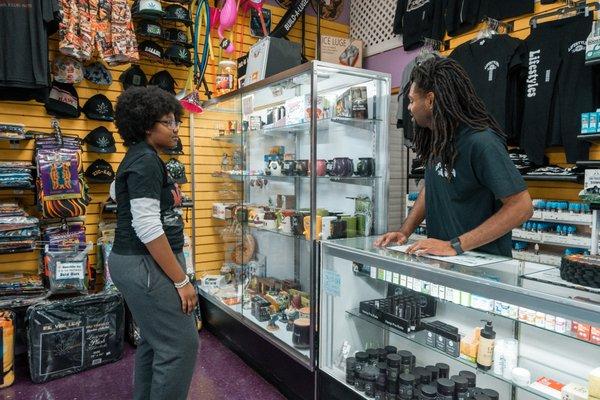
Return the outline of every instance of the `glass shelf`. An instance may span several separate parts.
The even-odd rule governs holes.
[[[563,280],[560,276],[560,268],[549,268],[549,269],[528,274],[523,275],[523,278],[531,280],[560,286],[573,289],[587,292],[591,293],[600,294],[600,289],[583,286],[579,285]]]
[[[248,228],[251,230],[263,232],[268,232],[276,235],[288,237],[301,239],[302,240],[306,240],[305,236],[303,235],[295,235],[290,233],[286,233],[279,230],[267,229],[268,228],[259,227],[248,225],[244,226]]]
[[[311,176],[287,176],[283,175],[279,176],[275,175],[255,174],[250,175],[248,174],[235,174],[224,172],[219,172],[217,171],[212,174],[213,177],[224,177],[236,180],[240,180],[256,178],[261,178],[273,181],[290,182],[294,182],[297,180],[309,180]],[[318,182],[328,181],[336,183],[341,183],[359,185],[368,186],[372,185],[373,181],[382,178],[378,176],[366,177],[353,176],[346,177],[318,176],[317,179]]]
[[[522,324],[537,328],[554,334],[573,339],[589,344],[594,345],[594,343],[580,338],[573,334],[568,330],[564,333],[538,325],[523,320],[512,318],[510,316],[497,313],[497,312],[485,310],[462,304],[437,297],[434,296],[437,302],[459,308],[465,308],[508,320],[518,322]],[[376,279],[363,272],[358,272],[354,271],[355,275],[370,279]],[[542,282],[551,283],[553,282],[548,279]],[[375,280],[381,280],[388,283],[395,284],[378,278]],[[417,292],[420,293],[430,295],[430,293],[422,292]],[[595,293],[600,293],[600,289],[594,292]],[[536,276],[538,273],[534,273],[533,276]],[[571,287],[575,288],[576,284]],[[545,271],[540,271],[540,273]]]
[[[224,142],[228,143],[241,144],[241,143],[243,139],[243,135],[239,134],[234,134],[225,135],[213,136],[210,140]]]
[[[436,348],[426,344],[426,332],[422,331],[406,334],[374,319],[360,313],[358,309],[352,309],[345,312],[351,318],[361,320],[378,327],[397,336],[405,339],[422,347],[443,355],[447,358],[463,364],[473,369],[479,374],[483,374],[494,378],[509,384],[543,399],[555,400],[555,398],[539,391],[529,386],[516,384],[512,380],[504,378],[503,376],[493,373],[493,370],[484,370],[477,368],[477,364],[460,357],[452,357],[445,352]],[[574,376],[572,382],[581,381]],[[543,366],[544,370],[549,370],[549,367]],[[560,374],[564,375],[566,373],[561,370]],[[536,377],[532,377],[532,380],[535,381]],[[551,378],[552,376],[547,376]]]
[[[326,130],[332,127],[336,124],[340,124],[363,130],[372,131],[377,123],[382,122],[380,119],[360,119],[354,118],[335,117],[331,118],[321,119],[317,121],[317,130]],[[311,121],[280,126],[265,126],[261,129],[253,132],[269,135],[283,134],[308,133],[311,127]]]

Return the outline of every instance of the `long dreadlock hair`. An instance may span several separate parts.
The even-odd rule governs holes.
[[[452,172],[457,155],[455,141],[458,125],[463,124],[477,130],[483,130],[490,129],[505,141],[506,137],[502,129],[494,118],[488,113],[482,100],[475,92],[472,82],[461,65],[454,60],[436,55],[417,63],[411,74],[410,83],[415,83],[416,88],[425,93],[434,92],[432,129],[420,127],[413,120],[414,137],[414,145],[418,160],[423,164],[440,160],[446,178],[452,179]]]

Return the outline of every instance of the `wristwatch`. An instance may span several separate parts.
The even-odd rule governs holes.
[[[450,244],[452,248],[456,251],[457,255],[460,255],[464,253],[464,252],[461,246],[460,240],[457,236],[456,238],[451,239]]]

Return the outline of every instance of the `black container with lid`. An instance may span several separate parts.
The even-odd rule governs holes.
[[[386,388],[387,378],[387,363],[383,362],[379,362],[377,367],[379,371],[376,383],[377,388],[384,392],[385,392]]]
[[[414,367],[413,370],[412,374],[415,376],[415,388],[420,388],[421,384],[422,384],[421,381],[422,374],[426,374],[427,373],[425,368],[419,367]]]
[[[469,397],[473,397],[474,393],[474,389],[476,386],[476,374],[470,371],[463,370],[459,372],[459,376],[466,378],[468,383],[468,393]]]
[[[361,372],[368,362],[369,361],[369,357],[367,353],[365,352],[357,352],[356,354],[355,352],[356,365],[355,369],[357,374]]]
[[[384,349],[386,350],[387,354],[396,354],[397,352],[397,348],[394,346],[388,345],[387,347],[386,345]]]
[[[385,349],[381,348],[379,348],[378,350],[377,348],[378,354],[378,362],[386,362],[387,358],[386,358],[388,353],[387,352]]]
[[[466,378],[459,375],[455,375],[450,378],[455,384],[455,399],[458,400],[466,400],[469,398],[468,389],[468,382]]]
[[[388,398],[390,394],[396,395],[398,392],[398,377],[400,369],[400,363],[401,357],[397,354],[387,354],[387,366],[388,364],[387,373],[387,386]]]
[[[366,352],[368,356],[368,362],[372,364],[377,363],[378,361],[379,354],[377,349],[367,349]]]
[[[448,364],[442,363],[438,363],[435,365],[439,370],[439,374],[438,378],[449,378],[449,372],[450,368]]]
[[[376,388],[376,381],[378,377],[379,373],[379,369],[372,365],[368,365],[361,374],[361,376],[365,383],[365,395],[368,397],[374,397]]]
[[[355,383],[355,375],[356,359],[353,357],[348,357],[346,360],[346,382],[350,385],[354,385]]]
[[[438,395],[437,400],[454,400],[455,384],[452,380],[445,378],[441,378],[437,380],[437,391]]]
[[[436,399],[437,397],[437,388],[433,385],[424,385],[421,387],[420,394],[420,399]]]
[[[435,366],[431,365],[426,366],[426,367],[428,371],[429,370],[431,374],[431,382],[435,382],[439,377],[439,368]]]
[[[499,400],[499,394],[497,391],[490,389],[483,389],[483,394],[487,396],[492,400]]]
[[[400,373],[410,373],[412,370],[412,359],[413,355],[410,351],[402,350],[398,352],[398,354],[401,358],[400,365],[401,363],[400,369]]]
[[[412,400],[414,394],[415,380],[415,376],[409,373],[399,374],[398,380],[399,382],[399,391],[398,400]]]

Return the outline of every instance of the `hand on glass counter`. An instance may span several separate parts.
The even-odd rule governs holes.
[[[414,254],[418,255],[425,254],[429,254],[439,256],[453,256],[457,255],[456,251],[451,245],[449,241],[446,241],[430,238],[418,241],[412,245],[407,249],[407,254]]]
[[[397,231],[398,232],[389,232],[383,235],[374,242],[374,245],[378,247],[383,247],[389,244],[397,244],[401,245],[407,242],[408,236],[401,232]]]

